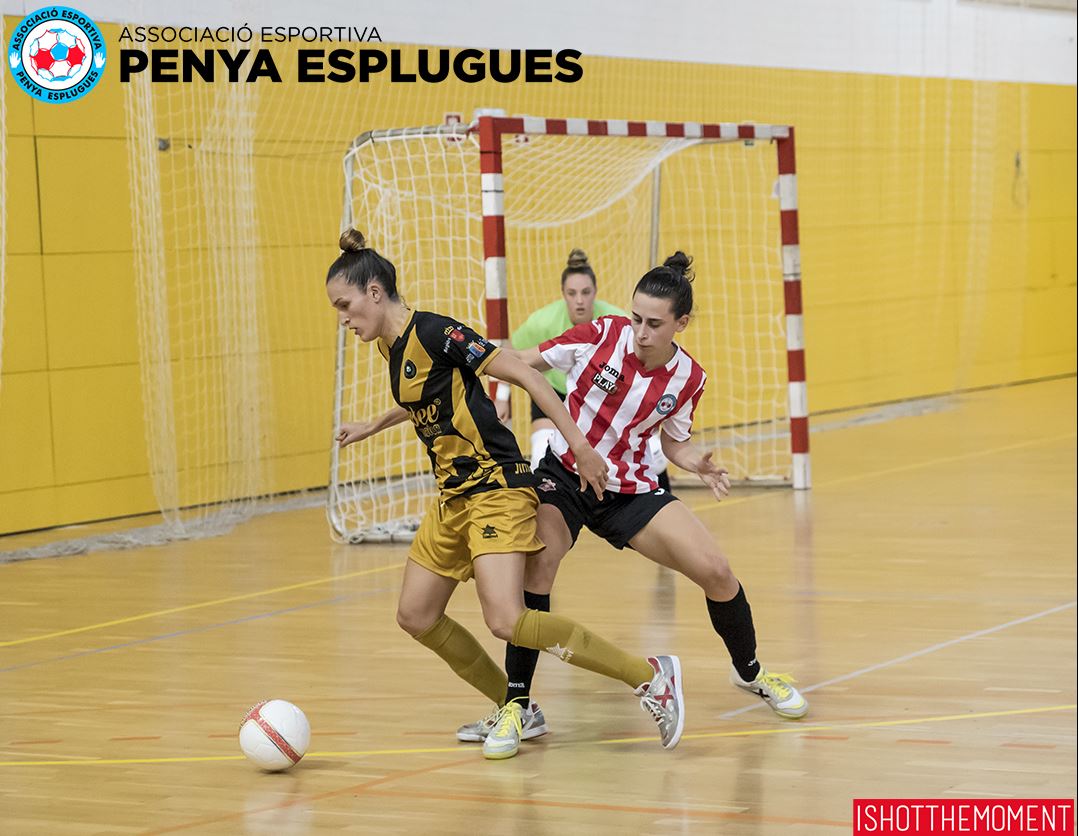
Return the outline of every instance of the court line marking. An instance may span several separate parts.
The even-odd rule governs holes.
[[[145,613],[76,628],[72,628],[47,634],[0,642],[0,648],[13,646],[71,635],[166,615],[178,613],[280,593],[392,570],[400,570],[404,567],[402,563],[395,564],[315,579],[278,587]]]
[[[265,596],[386,571],[400,568],[400,562],[391,565],[301,582],[284,586],[146,613],[41,635],[0,642],[0,648],[9,647],[66,636],[162,616]],[[924,467],[943,462],[963,460],[1076,437],[1071,433],[950,457],[945,457],[879,471],[873,471],[821,482],[816,487],[823,488],[844,482],[884,475]],[[774,492],[769,491],[746,497],[737,497],[719,502],[714,501],[689,504],[690,510],[703,510],[743,503],[774,495]]]
[[[810,732],[879,728],[927,723],[970,720],[994,717],[1013,716],[1075,710],[1076,704],[1063,705],[913,718],[846,723],[823,724],[810,726],[793,723],[780,727],[683,734],[682,740],[700,740],[721,738],[803,734]],[[225,755],[221,756],[196,756],[164,758],[95,759],[76,762],[68,761],[0,761],[0,767],[35,766],[93,766],[211,762],[244,760],[244,755]],[[459,752],[467,750],[459,744],[449,747],[309,752],[304,757],[309,760],[323,758],[327,759],[422,754],[435,754]],[[649,736],[548,744],[548,748],[590,745],[609,745],[631,743],[656,743],[655,735]],[[478,747],[471,750],[478,754]]]
[[[806,693],[831,685],[846,681],[877,670],[914,659],[974,638],[985,636],[1008,628],[1076,607],[1077,601],[1072,601],[1053,608],[955,638],[885,661],[800,689]],[[729,719],[750,711],[765,707],[766,703],[761,702],[721,714],[720,719]]]
[[[0,674],[9,672],[111,651],[173,638],[205,632],[222,627],[235,625],[339,602],[351,598],[383,592],[385,588],[355,593],[349,593],[318,601],[277,610],[260,613],[226,621],[203,625],[169,633],[157,635],[103,647],[95,648],[64,655],[16,665],[0,669]]]
[[[999,447],[952,456],[942,457],[886,469],[866,472],[827,480],[814,484],[812,489],[819,489],[854,481],[918,469],[938,464],[967,460],[1042,444],[1046,444],[1076,438],[1076,433],[1068,433]],[[767,497],[779,495],[788,495],[784,492],[769,489],[750,496],[730,498],[719,501],[713,499],[686,505],[693,511],[707,510],[761,499]]]
[[[517,798],[460,793],[444,794],[411,790],[369,789],[366,794],[375,796],[413,798],[444,801],[477,802],[573,810],[589,810],[598,812],[627,813],[658,816],[662,815],[702,819],[712,819],[788,825],[798,825],[803,824],[847,828],[851,828],[851,822],[827,819],[799,818],[757,814],[732,810],[712,810],[689,807],[662,807],[619,805],[597,803],[562,801],[553,799]]]
[[[163,834],[250,816],[303,804],[309,804],[349,793],[359,793],[385,783],[399,779],[413,777],[472,762],[472,758],[465,758],[392,774],[353,785],[309,796],[291,799],[254,809],[240,811],[196,820],[143,832],[147,834]]]

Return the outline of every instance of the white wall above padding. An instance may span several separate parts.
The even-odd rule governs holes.
[[[232,0],[77,0],[75,6],[100,21],[131,21],[162,24],[226,24],[376,27],[385,42],[492,48],[572,48],[597,55],[736,65],[1064,84],[1076,84],[1076,12],[957,0],[689,0],[661,3],[649,0],[546,0],[536,3],[478,0],[462,3],[439,0],[380,0],[359,4],[351,0],[320,0],[299,4],[286,0]],[[23,15],[43,5],[41,0],[0,0],[0,6],[6,14]]]

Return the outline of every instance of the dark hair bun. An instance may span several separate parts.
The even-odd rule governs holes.
[[[568,270],[577,270],[590,267],[588,257],[582,249],[576,248],[569,253],[566,266]]]
[[[344,252],[359,252],[367,248],[366,242],[363,233],[355,229],[349,229],[340,235],[339,243],[340,249]]]
[[[669,268],[688,281],[692,282],[694,278],[694,273],[691,268],[693,259],[681,251],[677,251],[663,262],[663,266]]]

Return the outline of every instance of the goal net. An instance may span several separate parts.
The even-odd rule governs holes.
[[[560,297],[560,276],[571,248],[584,248],[597,275],[598,297],[628,311],[633,288],[642,274],[678,248],[694,257],[696,309],[679,342],[706,368],[709,383],[695,414],[695,438],[702,446],[718,448],[717,456],[738,480],[809,487],[793,161],[793,132],[785,126],[565,120],[484,116],[472,124],[368,132],[357,138],[344,159],[345,189],[342,228],[354,226],[397,267],[401,291],[408,305],[452,316],[501,342],[534,310]],[[332,455],[328,514],[336,536],[349,541],[407,539],[435,491],[425,450],[407,422]],[[377,352],[340,328],[334,414],[336,423],[379,415],[392,406],[386,363]],[[528,393],[513,391],[514,432],[524,445],[529,437]],[[792,415],[798,441],[792,456]]]

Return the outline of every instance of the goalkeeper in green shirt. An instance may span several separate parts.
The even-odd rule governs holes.
[[[596,298],[597,282],[595,274],[584,251],[576,248],[570,253],[561,278],[562,298],[533,312],[528,318],[510,337],[514,349],[521,350],[538,346],[541,342],[561,335],[572,327],[608,315],[627,316],[626,312],[611,304]],[[532,400],[531,405],[531,463],[534,470],[545,455],[550,439],[558,433],[554,424]],[[660,487],[670,492],[666,460],[661,450],[658,432],[649,443],[655,464]],[[509,403],[510,387],[504,384],[498,387],[496,401],[497,414],[500,420],[507,421],[510,415]],[[567,393],[566,374],[553,368],[544,375],[563,401]]]

